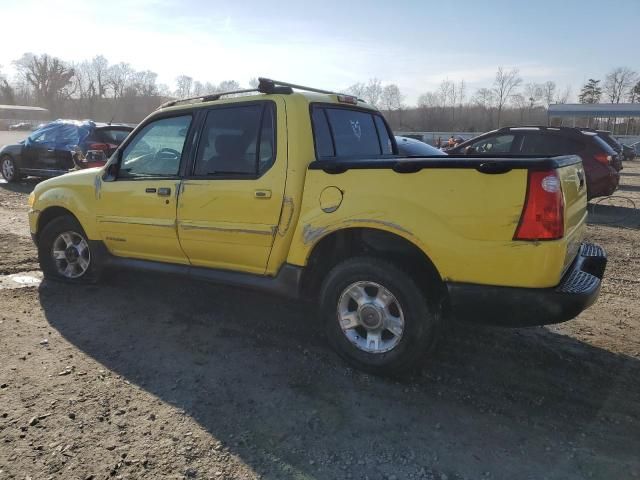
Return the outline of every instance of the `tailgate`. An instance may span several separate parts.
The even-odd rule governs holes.
[[[564,264],[565,269],[572,262],[577,253],[583,238],[584,230],[587,214],[586,206],[587,204],[587,197],[586,178],[582,162],[563,166],[557,169],[561,182],[565,207],[564,217],[565,229],[565,236],[567,243],[567,252]]]

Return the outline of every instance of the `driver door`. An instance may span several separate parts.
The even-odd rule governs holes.
[[[188,150],[185,146],[189,137],[192,120],[191,114],[158,119],[149,123],[137,133],[122,150],[117,176],[113,181],[103,181],[99,191],[97,222],[102,239],[112,254],[125,257],[181,264],[189,263],[179,244],[176,227],[176,210],[180,181],[180,165]]]
[[[56,128],[50,128],[34,134],[27,138],[22,153],[22,168],[29,169],[51,169],[55,168],[55,142]]]

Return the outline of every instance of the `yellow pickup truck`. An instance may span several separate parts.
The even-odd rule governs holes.
[[[596,301],[607,260],[601,247],[583,243],[587,196],[583,169],[579,157],[400,157],[389,125],[377,110],[354,97],[262,78],[256,91],[239,91],[169,102],[151,114],[131,133],[103,168],[78,171],[38,184],[30,198],[30,226],[45,277],[77,283],[95,281],[104,267],[130,267],[183,275],[317,302],[331,343],[338,353],[357,367],[381,374],[401,372],[415,365],[437,338],[439,324],[453,319],[513,326],[549,324],[569,320]]]

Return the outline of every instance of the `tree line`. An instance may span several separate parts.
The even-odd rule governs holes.
[[[499,66],[491,86],[478,88],[469,96],[467,83],[463,80],[455,82],[448,79],[442,81],[437,89],[420,94],[416,106],[404,105],[404,96],[396,84],[383,85],[379,79],[371,79],[366,83],[357,83],[347,88],[347,92],[357,96],[387,112],[387,116],[394,129],[408,131],[485,131],[505,125],[546,124],[547,120],[546,112],[550,104],[562,104],[570,102],[573,96],[571,86],[561,88],[552,80],[540,83],[534,82],[524,82],[517,69],[507,70]],[[609,72],[602,83],[596,79],[589,79],[581,89],[578,97],[579,103],[635,103],[640,102],[640,78],[635,71],[627,67],[618,67]],[[624,121],[633,125],[633,119]],[[607,127],[612,127],[609,120]]]
[[[81,62],[68,62],[47,54],[38,55],[26,53],[12,63],[17,73],[9,79],[0,66],[0,104],[41,106],[48,109],[54,117],[86,118],[137,122],[167,98],[180,98],[219,92],[239,88],[239,83],[233,79],[219,83],[202,82],[185,75],[178,76],[175,80],[176,88],[158,82],[158,74],[150,70],[137,70],[127,63],[111,63],[102,54]]]
[[[138,122],[166,98],[183,98],[239,89],[242,85],[234,79],[216,83],[183,75],[176,76],[174,88],[158,82],[158,74],[150,70],[137,70],[127,63],[110,63],[102,54],[81,62],[68,62],[47,54],[26,53],[12,63],[17,73],[11,78],[4,74],[0,65],[0,103],[41,106],[47,108],[54,117],[86,118]],[[393,83],[384,83],[376,78],[354,84],[342,90],[363,99],[387,113],[387,117],[394,128],[399,130],[434,131],[482,131],[508,124],[546,123],[546,110],[551,103],[568,103],[573,97],[571,87],[559,88],[555,81],[525,83],[518,70],[498,67],[492,84],[470,91],[467,82],[444,79],[435,90],[425,92],[418,97],[416,105],[407,105],[400,87]],[[609,72],[602,82],[598,79],[589,79],[578,93],[580,103],[609,103],[640,102],[640,79],[635,71],[627,67],[618,67]],[[249,80],[250,87],[257,87],[257,79]]]

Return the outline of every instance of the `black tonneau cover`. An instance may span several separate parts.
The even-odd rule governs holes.
[[[323,170],[327,173],[336,174],[342,173],[352,169],[390,169],[398,173],[413,173],[423,169],[440,168],[463,169],[473,168],[483,173],[492,174],[505,173],[513,169],[544,170],[556,169],[581,162],[581,158],[575,155],[557,156],[509,155],[488,157],[480,155],[452,155],[448,156],[416,157],[400,157],[396,156],[376,159],[362,159],[317,160],[309,164],[309,170]]]

